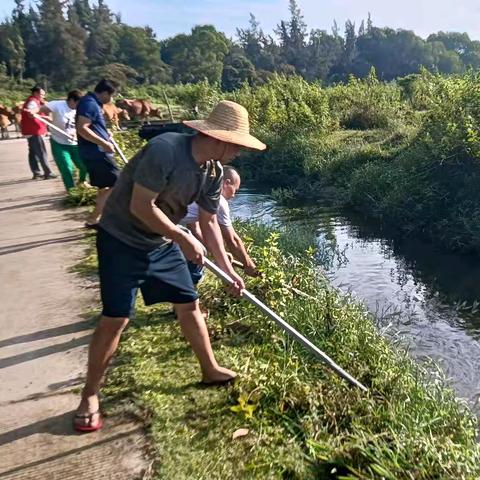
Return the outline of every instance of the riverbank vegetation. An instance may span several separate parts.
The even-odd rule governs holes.
[[[246,175],[272,187],[277,198],[282,201],[294,202],[300,199],[329,201],[339,205],[352,207],[366,215],[378,219],[398,233],[426,238],[447,248],[465,251],[480,252],[480,231],[477,227],[480,213],[480,193],[476,187],[480,173],[479,164],[479,74],[474,72],[459,76],[445,77],[424,72],[420,75],[407,78],[394,84],[384,84],[378,81],[373,72],[364,80],[352,78],[348,83],[322,90],[329,106],[320,113],[313,111],[303,97],[306,91],[300,79],[290,81],[292,89],[278,88],[275,95],[275,85],[263,85],[250,97],[241,97],[247,107],[253,109],[256,128],[270,146],[269,152],[240,163]],[[280,98],[302,113],[290,118],[289,125],[277,130],[267,116],[271,105]],[[264,91],[269,91],[273,98],[263,103],[255,118],[257,98],[269,98]]]
[[[448,77],[424,72],[388,84],[379,81],[373,69],[365,79],[350,78],[349,82],[323,88],[319,83],[310,83],[299,77],[274,76],[264,85],[257,87],[246,85],[235,91],[226,93],[207,83],[170,88],[169,95],[176,104],[181,106],[185,114],[195,105],[200,105],[200,116],[205,115],[217,101],[223,98],[236,100],[250,111],[253,132],[270,146],[264,154],[245,154],[236,164],[246,182],[254,182],[271,191],[276,199],[284,203],[320,202],[353,209],[390,227],[390,233],[424,238],[447,249],[479,253],[480,246],[480,191],[477,187],[480,176],[480,102],[479,98],[480,74],[474,72]],[[134,131],[117,135],[117,140],[130,158],[143,144]],[[84,199],[84,193],[73,191],[73,202]]]
[[[210,312],[208,323],[217,356],[222,363],[236,369],[241,376],[232,387],[203,389],[196,382],[200,375],[195,360],[170,312],[164,307],[145,307],[138,300],[138,312],[124,336],[115,366],[110,372],[106,391],[106,409],[112,414],[119,410],[137,413],[149,425],[157,458],[155,469],[157,478],[224,478],[439,479],[474,479],[479,477],[479,448],[476,442],[476,420],[447,387],[438,371],[432,366],[418,366],[377,332],[372,318],[360,304],[330,288],[313,261],[309,238],[299,234],[279,235],[263,226],[244,223],[238,227],[262,273],[262,277],[248,281],[249,288],[370,389],[365,394],[342,381],[299,346],[288,339],[268,319],[246,302],[228,297],[218,282],[210,275],[201,286],[201,302]],[[90,255],[81,266],[84,274],[95,270],[95,255]],[[295,296],[289,284],[304,291],[315,299]]]

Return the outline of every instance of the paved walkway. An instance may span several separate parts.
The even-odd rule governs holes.
[[[140,426],[117,419],[108,419],[104,430],[91,434],[76,434],[71,426],[73,412],[78,402],[78,389],[82,383],[85,369],[87,348],[91,332],[92,321],[81,316],[96,302],[96,289],[82,288],[83,280],[68,271],[82,253],[82,213],[62,209],[63,186],[60,180],[32,181],[28,166],[25,140],[0,141],[0,467],[0,479],[129,479],[142,478],[147,463],[143,457],[144,437]]]

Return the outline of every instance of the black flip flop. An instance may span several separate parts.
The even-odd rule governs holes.
[[[203,381],[199,382],[199,385],[203,387],[225,386],[229,385],[233,383],[237,377],[231,377],[231,378],[224,380],[220,380],[209,382]]]
[[[85,222],[84,225],[85,228],[90,229],[98,230],[99,224],[100,223],[93,223]]]

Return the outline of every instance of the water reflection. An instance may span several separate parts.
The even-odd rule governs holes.
[[[431,245],[416,240],[394,239],[377,226],[349,213],[319,207],[287,208],[279,207],[269,197],[246,190],[239,193],[230,206],[233,216],[259,220],[273,224],[283,224],[290,222],[310,227],[319,248],[319,260],[333,285],[360,298],[376,316],[382,329],[389,335],[399,338],[408,345],[411,352],[417,358],[432,358],[441,365],[459,394],[474,404],[480,391],[480,258],[440,252]]]

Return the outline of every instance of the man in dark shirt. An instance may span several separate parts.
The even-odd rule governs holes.
[[[198,296],[187,266],[187,260],[199,265],[203,265],[204,249],[197,239],[176,225],[186,214],[188,205],[195,201],[199,206],[199,223],[206,246],[220,267],[229,274],[235,283],[229,290],[239,296],[245,285],[227,258],[216,214],[220,199],[223,173],[222,165],[232,161],[242,146],[263,151],[265,145],[249,134],[248,112],[235,102],[221,101],[207,119],[184,122],[199,133],[193,135],[166,133],[151,140],[125,167],[105,207],[98,230],[97,241],[101,295],[103,307],[102,316],[90,343],[87,379],[74,422],[75,428],[81,431],[94,431],[102,427],[98,396],[102,376],[117,347],[121,334],[133,312],[137,289],[141,290],[146,305],[162,302],[173,303],[183,332],[199,361],[204,384],[216,385],[228,382],[235,378],[236,373],[217,364],[212,350],[205,321],[199,307]]]
[[[102,79],[96,86],[94,90],[81,98],[77,106],[76,126],[77,130],[79,154],[88,171],[91,185],[99,188],[95,208],[84,226],[91,228],[97,228],[106,200],[119,175],[119,170],[113,157],[114,149],[103,115],[102,105],[110,102],[115,92],[115,86],[112,82]]]

